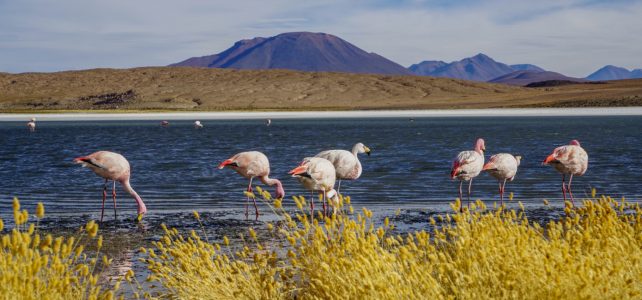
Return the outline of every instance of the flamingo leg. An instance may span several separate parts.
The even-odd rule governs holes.
[[[502,184],[503,183],[499,182],[499,187],[500,201],[500,205],[504,206],[503,205],[503,189]]]
[[[250,198],[251,197],[247,196],[245,206],[245,214],[246,218],[248,217],[249,213],[249,204]],[[253,177],[251,177],[248,185],[247,192],[252,192],[252,183]],[[256,208],[256,204],[255,202],[255,206]]]
[[[338,181],[337,195],[340,195],[341,179],[340,178]]]
[[[460,180],[459,188],[459,192],[460,208],[460,212],[463,212],[463,199],[462,186],[463,182],[464,181]]]
[[[104,213],[105,204],[107,193],[107,184],[108,180],[106,178],[105,180],[103,192],[102,205],[101,213],[101,217],[100,221],[102,224]]]
[[[327,213],[326,198],[326,192],[324,189],[323,194],[323,199],[322,197],[323,203],[323,213],[324,217],[328,215]]]
[[[311,215],[311,219],[314,219],[314,194],[312,191],[310,199]]]
[[[116,199],[116,181],[113,181],[112,195],[113,201],[114,214],[114,218],[117,219]]]
[[[469,182],[468,191],[468,206],[470,209],[470,205],[471,191],[472,183],[473,179],[471,178]]]
[[[566,202],[567,198],[566,197],[566,191],[565,178],[565,174],[562,174],[562,190],[564,202]]]
[[[570,197],[572,205],[575,206],[574,203],[574,198],[571,189],[571,183],[573,178],[573,174],[570,174],[569,180],[567,186],[568,193]]]

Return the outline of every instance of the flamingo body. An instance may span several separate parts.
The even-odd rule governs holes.
[[[313,192],[316,191],[323,194],[323,199],[324,213],[326,213],[325,199],[330,198],[336,201],[337,199],[337,192],[333,189],[336,181],[336,171],[333,164],[328,159],[317,157],[306,157],[301,164],[288,173],[297,178],[300,183],[307,189]],[[313,199],[311,199],[311,208],[313,213],[314,208]]]
[[[130,185],[131,170],[130,165],[126,158],[121,155],[120,154],[108,151],[98,151],[86,156],[75,158],[74,162],[90,169],[97,175],[105,179],[105,190],[103,194],[103,214],[104,212],[104,203],[106,195],[106,184],[108,180],[114,181],[114,188],[112,191],[114,203],[114,211],[116,208],[115,182],[120,182],[125,190],[137,201],[139,220],[147,211],[145,204],[141,198]],[[102,214],[101,215],[101,222],[102,220]]]
[[[324,158],[332,163],[336,172],[336,179],[343,180],[354,180],[359,178],[362,173],[362,166],[358,158],[358,153],[365,153],[370,156],[370,149],[361,143],[358,143],[353,146],[352,151],[340,150],[327,150],[319,153],[314,157]]]
[[[489,161],[484,165],[483,170],[488,172],[491,176],[499,180],[504,180],[513,181],[515,176],[517,172],[518,167],[521,162],[521,156],[514,156],[508,153],[500,153],[494,155],[490,157]]]
[[[517,172],[518,167],[521,162],[521,156],[513,156],[512,154],[504,153],[500,153],[494,155],[490,157],[489,161],[484,165],[483,170],[487,171],[488,173],[499,181],[499,188],[500,198],[503,205],[503,200],[504,192],[506,181],[513,181],[515,176]]]
[[[583,176],[588,168],[588,154],[580,145],[579,141],[573,139],[569,144],[555,148],[551,154],[543,161],[543,164],[552,165],[558,172],[562,174],[562,191],[565,202],[567,198],[566,195],[568,191],[571,201],[573,204],[574,200],[571,188],[572,179],[574,175]],[[568,184],[565,184],[566,175],[569,175]]]
[[[248,151],[239,153],[222,162],[218,167],[220,169],[227,167],[232,169],[245,178],[250,180],[247,191],[252,191],[252,186],[251,188],[253,178],[258,178],[265,184],[271,186],[277,185],[274,197],[280,199],[286,196],[281,183],[279,180],[273,178],[269,178],[270,170],[270,165],[267,156],[260,152],[256,151]],[[257,217],[258,215],[258,208],[254,199],[254,204]],[[246,207],[246,216],[247,214],[247,205]]]
[[[472,179],[479,175],[483,168],[484,164],[484,157],[485,143],[483,139],[479,138],[475,142],[475,147],[473,151],[463,151],[458,154],[453,161],[450,174],[451,179],[460,179],[459,190],[459,198],[462,199],[462,185],[463,181],[469,181],[468,190],[468,203],[470,203],[470,199],[472,186]],[[463,204],[460,209],[463,211]]]

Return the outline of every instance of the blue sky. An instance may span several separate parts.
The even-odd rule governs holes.
[[[289,31],[327,32],[336,35],[367,51],[377,53],[405,66],[425,60],[453,61],[482,52],[503,63],[530,63],[571,76],[583,77],[605,65],[611,64],[628,68],[642,68],[642,1],[580,1],[576,0],[506,1],[387,0],[321,1],[290,0],[214,1],[194,0],[174,1],[152,0],[123,0],[101,1],[73,0],[0,0],[0,72],[54,71],[103,67],[117,68],[167,65],[190,57],[217,53],[229,47],[237,40],[259,36],[270,36]]]

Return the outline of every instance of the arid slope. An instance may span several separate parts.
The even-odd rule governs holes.
[[[610,82],[606,84],[582,84],[535,89],[451,79],[416,76],[396,76],[317,72],[304,72],[280,70],[263,70],[259,71],[181,67],[150,67],[129,69],[99,69],[50,73],[30,73],[14,74],[0,73],[0,110],[5,112],[28,110],[183,110],[206,111],[231,110],[305,110],[402,109],[519,107],[532,106],[618,106],[642,105],[642,80],[627,80]]]

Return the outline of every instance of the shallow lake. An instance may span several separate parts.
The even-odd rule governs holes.
[[[0,122],[0,215],[6,219],[11,210],[11,198],[16,195],[28,208],[38,201],[44,201],[48,214],[99,214],[103,180],[88,170],[72,163],[73,158],[101,150],[109,150],[121,153],[129,160],[132,167],[132,185],[146,202],[150,214],[197,210],[242,210],[244,201],[242,192],[248,182],[230,169],[216,170],[217,164],[239,151],[260,150],[269,157],[272,169],[271,175],[283,181],[288,200],[290,195],[309,194],[286,172],[298,164],[301,159],[327,149],[350,149],[355,142],[362,142],[372,149],[372,156],[359,155],[365,170],[358,181],[343,181],[342,193],[350,195],[356,207],[418,207],[443,206],[457,196],[457,182],[448,178],[452,158],[460,151],[471,149],[476,138],[483,137],[486,141],[486,158],[495,153],[504,152],[523,155],[524,159],[514,182],[508,183],[506,190],[527,205],[541,205],[543,199],[558,201],[560,197],[560,175],[550,167],[541,165],[542,160],[556,147],[577,138],[589,154],[589,168],[585,176],[574,178],[574,193],[579,197],[588,194],[594,186],[600,193],[637,200],[642,196],[642,129],[642,117],[497,117],[439,118],[319,119],[275,120],[267,127],[262,120],[240,121],[202,121],[206,127],[196,130],[190,121],[172,121],[169,127],[160,127],[158,121],[109,121],[39,122],[36,132],[29,132],[23,122]],[[473,197],[488,200],[497,200],[497,182],[487,174],[482,174],[473,182]],[[119,205],[123,214],[135,214],[135,203],[118,185]]]

